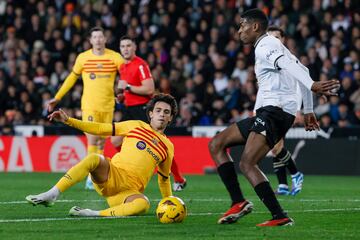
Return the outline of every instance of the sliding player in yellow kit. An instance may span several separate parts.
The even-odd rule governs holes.
[[[173,157],[174,157],[174,147],[170,140],[164,135],[164,131],[177,112],[177,105],[175,100],[172,96],[164,94],[158,94],[151,99],[147,106],[147,115],[151,124],[138,120],[134,120],[114,123],[96,123],[86,122],[70,118],[62,110],[56,111],[49,116],[49,119],[61,122],[85,132],[98,135],[115,136],[124,136],[122,151],[114,155],[111,160],[99,154],[90,154],[72,168],[59,180],[57,184],[48,191],[37,195],[28,195],[25,200],[34,205],[40,205],[51,206],[62,193],[83,179],[90,173],[94,183],[95,189],[100,195],[106,198],[109,208],[104,210],[99,211],[75,207],[71,208],[69,214],[73,216],[126,216],[143,214],[147,212],[150,207],[149,201],[143,193],[157,165],[158,169],[158,184],[163,198],[172,195],[170,180],[169,175]]]
[[[91,122],[112,123],[115,103],[115,97],[114,90],[115,80],[119,67],[124,61],[120,54],[109,49],[105,48],[106,40],[103,29],[99,27],[94,27],[89,32],[89,38],[92,48],[79,54],[76,60],[71,73],[68,76],[54,98],[49,101],[48,106],[48,111],[52,112],[57,104],[63,97],[73,86],[81,75],[83,82],[83,92],[81,100],[82,120]],[[88,154],[95,153],[101,153],[102,155],[105,141],[104,137],[86,134],[87,142]],[[89,177],[85,189],[92,189],[92,183]]]

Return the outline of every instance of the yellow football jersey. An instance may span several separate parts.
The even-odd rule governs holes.
[[[81,110],[89,110],[101,112],[112,112],[114,109],[114,86],[115,80],[119,67],[124,61],[120,54],[109,49],[105,49],[104,54],[100,56],[93,54],[92,48],[90,49],[78,55],[78,56],[73,67],[72,73],[67,77],[64,83],[55,96],[56,99],[60,100],[70,89],[73,86],[80,75],[82,76],[83,84],[83,92],[81,102]]]
[[[116,166],[122,168],[139,176],[145,188],[154,172],[156,166],[158,166],[158,173],[163,179],[168,179],[172,162],[174,155],[174,147],[170,140],[164,135],[152,129],[150,125],[144,122],[136,120],[120,122],[115,123],[115,131],[114,135],[119,136],[123,136],[125,137],[122,144],[122,148],[120,152],[114,155],[111,162]]]
[[[162,196],[165,197],[172,195],[170,180],[170,170],[173,158],[174,158],[174,147],[171,141],[164,135],[152,129],[150,125],[140,120],[134,120],[121,122],[117,122],[112,124],[106,123],[84,122],[70,117],[66,122],[66,124],[73,127],[88,133],[98,135],[108,135],[124,136],[124,138],[121,151],[113,156],[111,163],[115,166],[130,172],[140,180],[144,188],[146,187],[152,176],[157,165],[158,168],[158,183]]]

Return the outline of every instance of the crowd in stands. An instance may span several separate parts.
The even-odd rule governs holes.
[[[261,0],[138,0],[119,1],[109,0],[96,1],[84,0],[73,1],[61,0],[12,0],[0,2],[0,126],[4,135],[15,124],[48,124],[46,105],[71,70],[78,53],[91,48],[87,38],[87,32],[91,27],[98,26],[104,27],[108,48],[118,51],[120,36],[127,35],[137,40],[137,55],[143,58],[149,63],[156,85],[157,91],[174,95],[179,103],[180,111],[175,123],[176,126],[210,125],[225,125],[242,119],[252,115],[257,89],[254,67],[253,47],[241,45],[236,34],[241,13],[248,9],[256,7],[262,9],[268,16],[271,25],[280,26],[287,34],[286,45],[310,71],[313,80],[340,79],[341,85],[338,96],[330,97],[327,101],[322,97],[314,96],[315,112],[323,128],[332,126],[345,127],[360,125],[360,16],[359,1],[313,0],[275,0],[271,1]],[[80,102],[82,91],[82,83],[80,78],[77,83],[61,102],[60,106],[73,116],[80,117]],[[115,120],[121,120],[121,113],[116,113]]]

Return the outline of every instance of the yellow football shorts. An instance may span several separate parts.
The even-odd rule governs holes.
[[[110,207],[116,206],[122,204],[126,199],[128,197],[135,194],[141,194],[144,190],[144,186],[139,180],[139,178],[130,173],[124,169],[117,167],[110,162],[110,167],[108,179],[105,183],[97,184],[99,183],[94,182],[95,189],[100,195],[105,197]],[[109,161],[111,160],[108,157],[107,159]]]

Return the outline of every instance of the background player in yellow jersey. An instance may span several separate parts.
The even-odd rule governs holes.
[[[98,135],[117,136],[124,136],[121,152],[115,154],[111,161],[100,154],[90,154],[72,168],[59,180],[57,184],[48,191],[40,194],[27,196],[26,199],[29,203],[36,205],[41,204],[47,206],[52,205],[59,196],[63,192],[86,177],[90,173],[94,182],[95,189],[98,193],[106,198],[109,208],[104,210],[98,211],[76,207],[71,208],[69,214],[75,216],[125,216],[142,214],[147,212],[150,206],[149,200],[143,193],[154,171],[156,166],[158,166],[158,184],[163,198],[172,195],[169,175],[172,161],[174,154],[174,146],[164,134],[165,129],[177,113],[177,105],[175,100],[172,96],[164,94],[158,94],[147,104],[147,114],[150,121],[150,125],[140,120],[135,120],[113,123],[98,123],[81,121],[73,118],[69,118],[63,110],[57,111],[49,115],[49,119],[61,122],[85,132]]]
[[[89,32],[89,40],[92,46],[92,48],[79,54],[73,67],[72,71],[65,80],[63,84],[56,94],[54,98],[49,101],[48,106],[48,111],[52,112],[54,108],[67,92],[70,90],[77,80],[80,75],[83,81],[83,92],[81,101],[82,117],[83,121],[107,123],[111,123],[113,119],[114,105],[115,105],[114,92],[115,79],[120,66],[124,61],[120,54],[109,49],[105,48],[106,40],[103,29],[99,27],[94,27]],[[101,153],[102,155],[105,141],[103,137],[86,134],[88,146],[88,154],[95,153]],[[90,178],[88,178],[86,188],[92,189],[92,183]]]

